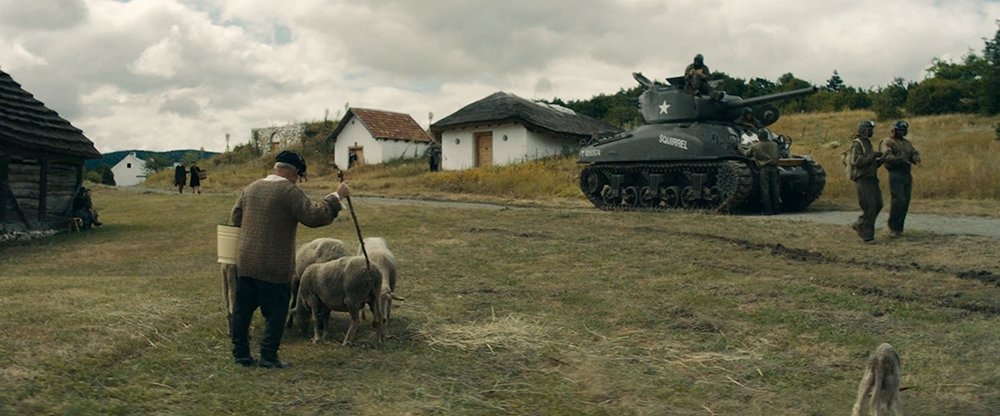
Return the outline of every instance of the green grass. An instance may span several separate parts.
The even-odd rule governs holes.
[[[867,354],[880,342],[891,342],[904,358],[903,401],[907,415],[991,415],[1000,407],[999,286],[958,275],[973,270],[1000,271],[997,240],[921,233],[873,246],[861,245],[848,227],[699,214],[610,213],[576,208],[461,209],[354,201],[364,236],[385,236],[400,260],[399,293],[408,300],[396,303],[386,345],[376,347],[370,327],[361,328],[355,346],[343,348],[334,340],[317,346],[295,330],[287,332],[280,354],[295,367],[278,371],[240,368],[231,362],[215,247],[215,224],[225,221],[235,193],[189,195],[96,188],[94,197],[106,226],[90,231],[0,246],[0,321],[0,414],[475,414],[660,415],[664,414],[819,415],[848,413]],[[331,227],[299,229],[299,243],[328,235],[355,244],[354,228],[346,211]],[[347,316],[334,314],[332,335],[339,339],[347,328]],[[353,184],[362,189],[373,185],[358,174]],[[306,184],[318,195],[322,179]],[[259,315],[255,320],[255,340],[261,332]]]

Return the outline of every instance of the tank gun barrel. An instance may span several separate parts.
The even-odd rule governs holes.
[[[755,97],[729,102],[725,103],[727,108],[732,109],[752,106],[758,104],[781,100],[790,99],[813,94],[817,92],[818,88],[814,86],[783,92],[776,93]]]

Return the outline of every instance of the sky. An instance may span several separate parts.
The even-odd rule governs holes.
[[[999,0],[797,0],[490,0],[0,0],[0,68],[46,105],[82,130],[100,151],[200,149],[222,151],[229,147],[248,142],[251,129],[339,118],[349,106],[408,113],[423,127],[499,90],[530,99],[581,100],[635,86],[633,71],[658,79],[680,75],[698,52],[712,70],[747,79],[759,77],[775,81],[785,72],[821,86],[837,71],[847,85],[863,88],[886,86],[896,77],[919,82],[934,58],[957,62],[971,53],[982,55],[985,40],[997,33],[1000,8]]]

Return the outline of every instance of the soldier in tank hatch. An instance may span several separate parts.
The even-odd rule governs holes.
[[[691,93],[707,95],[711,94],[711,88],[708,82],[710,75],[710,70],[704,63],[704,59],[701,54],[697,54],[694,58],[693,63],[688,65],[685,70],[685,89]]]

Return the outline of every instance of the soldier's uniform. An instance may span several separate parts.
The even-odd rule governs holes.
[[[854,170],[851,177],[856,186],[859,204],[862,212],[857,221],[853,223],[852,227],[865,242],[874,242],[876,217],[883,207],[883,202],[879,186],[877,171],[881,154],[874,149],[870,140],[871,133],[874,128],[874,122],[866,121],[860,124],[858,130],[858,140],[853,141],[849,156],[853,162]]]
[[[767,131],[761,131],[758,135],[760,141],[756,143],[746,151],[746,155],[754,160],[758,167],[760,182],[761,197],[764,215],[772,215],[778,212],[780,208],[780,176],[777,164],[780,154],[778,146],[774,141],[768,139]]]
[[[888,221],[888,226],[893,236],[899,236],[903,233],[905,218],[907,214],[912,192],[912,183],[911,166],[920,163],[920,156],[910,141],[904,138],[908,131],[908,124],[904,121],[897,121],[893,129],[893,136],[880,141],[879,149],[883,154],[883,162],[889,173],[890,205],[890,211]]]
[[[711,88],[708,83],[710,72],[709,68],[703,64],[703,58],[701,54],[695,56],[693,63],[688,65],[685,70],[685,89],[691,93],[709,95],[711,92]]]

